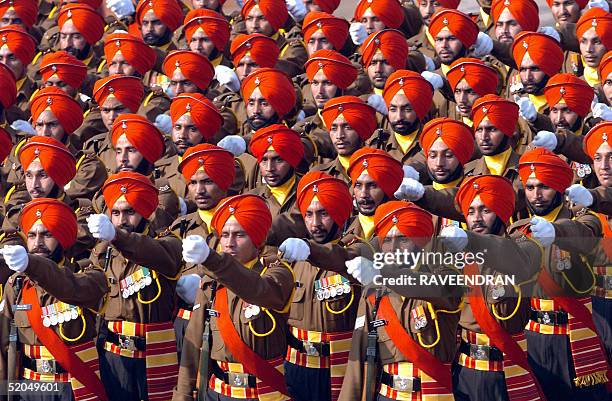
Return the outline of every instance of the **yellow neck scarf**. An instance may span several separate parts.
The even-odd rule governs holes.
[[[217,208],[212,208],[214,209],[204,210],[198,209],[198,213],[203,222],[207,225],[208,232],[212,231],[211,230],[211,224],[212,218],[216,209]]]
[[[360,213],[359,212],[358,217],[358,218],[364,234],[364,238],[368,239],[369,238],[371,237],[374,231],[375,226],[373,216],[366,216]]]
[[[296,181],[295,175],[294,175],[283,184],[276,187],[272,187],[268,185],[268,187],[273,196],[279,204],[282,206],[287,198],[290,194],[293,187]]]
[[[452,188],[456,187],[463,178],[464,177],[460,177],[450,182],[444,184],[434,181],[433,180],[432,185],[435,190],[438,190]]]
[[[535,106],[536,110],[540,112],[545,108],[547,104],[546,99],[544,95],[538,95],[540,96],[532,95],[530,93],[529,98]]]
[[[394,133],[394,137],[403,153],[406,154],[413,146],[416,142],[415,141],[417,134],[418,130],[415,130],[415,131],[407,135],[402,135],[395,132]]]
[[[342,156],[338,155],[338,158],[340,163],[345,171],[345,173],[348,169],[350,162],[350,156]]]
[[[508,160],[512,151],[510,146],[508,149],[496,155],[492,156],[484,156],[486,166],[493,175],[501,175],[505,171]]]

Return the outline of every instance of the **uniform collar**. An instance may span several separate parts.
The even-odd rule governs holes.
[[[276,187],[272,187],[268,185],[266,185],[270,191],[272,195],[278,203],[278,204],[282,206],[291,193],[293,188],[296,181],[296,177],[294,173],[294,175],[284,183]]]
[[[562,202],[559,206],[554,209],[549,213],[547,215],[541,216],[540,217],[544,218],[546,221],[551,222],[555,222],[559,215],[563,207],[563,203]]]
[[[338,155],[338,158],[339,162],[346,173],[348,170],[348,169],[350,162],[350,156],[344,156]]]
[[[435,181],[432,182],[432,185],[435,190],[439,190],[444,189],[453,188],[457,187],[460,182],[462,181],[463,177],[462,175],[461,177],[457,178],[457,179],[447,183],[439,183]]]
[[[207,226],[208,227],[208,231],[210,232],[211,222],[216,209],[216,206],[215,208],[207,210],[198,209],[197,211],[199,216],[202,220]]]

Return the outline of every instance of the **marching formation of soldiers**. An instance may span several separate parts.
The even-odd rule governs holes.
[[[546,0],[550,9],[540,10],[534,0],[479,0],[479,13],[464,14],[459,0],[355,0],[351,21],[334,14],[341,0],[236,0],[238,8],[221,0],[0,0],[0,398],[12,400],[61,401],[217,401],[236,400],[357,401],[362,400],[461,401],[612,400],[612,14],[607,0]],[[434,260],[376,265],[379,255],[420,254],[426,251],[462,256],[484,251],[480,261]],[[16,391],[12,383],[57,383],[57,392]],[[552,13],[553,25],[540,24],[540,13]],[[477,284],[478,275],[499,279]]]

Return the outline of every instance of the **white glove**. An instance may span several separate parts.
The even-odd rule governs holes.
[[[478,35],[477,40],[474,46],[473,55],[477,58],[483,57],[491,53],[493,49],[493,40],[487,34],[483,32],[479,32]]]
[[[552,151],[557,147],[558,142],[556,136],[553,132],[547,131],[539,131],[536,135],[533,140],[533,145],[537,147],[541,147],[546,149]]]
[[[107,241],[111,241],[115,238],[116,232],[115,228],[110,219],[107,215],[103,214],[93,214],[88,216],[86,220],[88,225],[89,230],[93,236],[95,238]]]
[[[457,252],[462,251],[466,247],[468,243],[468,239],[467,234],[464,230],[454,225],[446,226],[440,231],[440,236],[445,245],[452,251]]]
[[[515,96],[515,102],[519,107],[519,115],[527,121],[532,122],[536,120],[537,116],[537,111],[532,101],[527,97],[523,97]]]
[[[374,266],[372,261],[368,259],[361,256],[352,259],[345,262],[347,269],[347,273],[351,275],[364,286],[372,284],[374,277],[378,274],[377,270]]]
[[[156,116],[154,124],[164,135],[171,135],[173,126],[172,121],[170,116],[166,114],[160,114]]]
[[[433,72],[427,71],[423,71],[421,74],[423,78],[424,78],[433,86],[434,90],[438,90],[442,88],[444,86],[444,82],[442,77],[438,74]]]
[[[539,216],[535,216],[530,220],[531,226],[530,228],[533,235],[532,238],[538,241],[544,247],[550,246],[554,242],[555,238],[555,230],[553,224],[549,222],[545,219]]]
[[[603,120],[608,121],[612,120],[612,110],[610,107],[603,103],[596,103],[592,108],[592,113],[593,117],[597,118],[601,118]]]
[[[306,260],[310,254],[310,248],[307,242],[301,239],[297,238],[288,238],[279,246],[279,252],[283,254],[282,258],[291,263],[293,262]]]
[[[91,97],[88,96],[84,94],[80,93],[78,95],[80,100],[84,103],[86,103],[91,100]]]
[[[181,216],[185,216],[187,213],[187,205],[184,199],[185,198],[179,197],[179,201],[180,213]]]
[[[243,6],[244,2],[243,0],[235,0],[235,2],[239,9],[240,7],[240,10]]]
[[[420,179],[420,174],[416,169],[411,166],[407,165],[402,165],[403,171],[403,178],[411,178],[417,181],[421,180]]]
[[[584,207],[590,207],[593,203],[593,196],[588,189],[583,186],[579,184],[574,184],[566,189],[566,194],[570,202],[580,205]]]
[[[21,273],[25,271],[28,265],[29,261],[28,255],[26,250],[23,246],[19,245],[8,245],[1,249],[0,250],[0,254],[2,254],[7,265],[13,271]]]
[[[297,123],[304,120],[306,117],[304,110],[300,110],[300,111],[296,117],[296,121],[295,122]]]
[[[182,252],[183,260],[188,263],[197,264],[201,264],[206,260],[210,253],[210,249],[204,238],[198,235],[190,235],[182,241]]]
[[[349,31],[350,37],[354,44],[359,46],[364,42],[368,35],[366,30],[365,25],[359,22],[353,22],[350,26]]]
[[[36,135],[36,132],[32,125],[28,122],[24,120],[15,120],[10,126],[13,130],[18,131],[20,131],[30,135]]]
[[[201,276],[195,274],[188,274],[180,277],[177,282],[176,287],[176,291],[177,295],[187,303],[193,305],[195,301],[197,291],[200,285]]]
[[[105,4],[115,15],[121,19],[125,17],[129,16],[135,13],[135,9],[133,4],[131,0],[106,0]]]
[[[229,151],[236,157],[242,155],[246,150],[246,144],[245,139],[238,135],[229,135],[226,136],[218,142],[217,146]]]
[[[601,8],[608,12],[610,11],[608,2],[605,0],[589,0],[588,5],[587,3],[586,9],[589,9],[595,7]]]
[[[288,11],[295,21],[302,21],[308,12],[305,5],[302,0],[285,0],[286,5]]]
[[[538,29],[538,32],[549,36],[555,39],[556,41],[560,43],[561,39],[559,34],[556,29],[550,26],[543,26]]]
[[[436,70],[436,66],[435,63],[432,58],[429,57],[425,55],[424,56],[426,63],[426,70],[432,72]]]
[[[240,82],[234,70],[226,66],[222,65],[215,66],[215,74],[214,78],[222,85],[223,85],[232,91],[236,93],[240,90]]]
[[[395,198],[401,200],[416,201],[422,198],[424,194],[425,189],[423,185],[418,181],[414,179],[410,178],[404,178],[400,186],[394,194]]]
[[[386,116],[388,114],[388,110],[385,102],[383,97],[382,96],[377,94],[373,94],[368,97],[367,103],[371,106],[378,112],[381,114]]]

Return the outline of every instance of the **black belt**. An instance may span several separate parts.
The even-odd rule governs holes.
[[[296,338],[290,331],[287,335],[287,341],[289,346],[295,349],[301,353],[311,356],[324,357],[330,356],[330,347],[329,343],[324,343],[305,341],[300,340]]]
[[[257,388],[257,380],[256,376],[246,373],[239,373],[229,372],[222,370],[219,366],[216,361],[213,361],[212,366],[212,372],[216,377],[220,379],[226,384],[234,387],[253,388]]]
[[[492,361],[503,361],[504,357],[502,352],[497,348],[493,346],[472,344],[464,341],[462,341],[459,350],[463,354],[467,355],[473,359],[479,360]]]
[[[69,373],[55,360],[35,359],[24,356],[22,360],[22,367],[30,370],[37,373],[42,374],[58,374]]]
[[[416,392],[421,390],[421,382],[420,378],[416,377],[404,377],[397,375],[393,375],[383,371],[381,375],[381,383],[386,385],[397,391],[410,392]]]
[[[563,311],[541,311],[532,309],[530,313],[530,319],[535,322],[540,324],[553,325],[562,325],[568,323],[568,316],[567,312]]]
[[[123,349],[131,351],[146,351],[146,339],[142,337],[124,335],[115,333],[109,330],[107,333],[106,340],[107,341]]]

